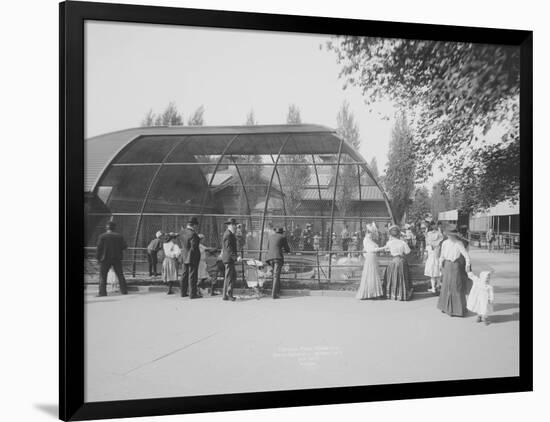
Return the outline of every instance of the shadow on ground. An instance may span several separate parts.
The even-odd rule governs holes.
[[[489,318],[490,322],[494,324],[510,322],[519,320],[519,312],[515,312],[511,314],[497,315],[491,315]]]
[[[517,287],[503,287],[495,286],[493,287],[494,293],[512,293],[519,294],[519,291]]]
[[[33,406],[39,410],[51,416],[56,419],[59,417],[59,408],[58,404],[36,404]]]
[[[237,297],[237,301],[261,300],[274,300],[270,295],[263,295],[259,297],[255,296],[239,296]],[[283,295],[276,299],[276,300],[280,300],[295,299],[304,296],[296,295]]]
[[[88,300],[84,303],[88,304],[101,303],[106,303],[117,302],[120,300],[118,299],[90,299],[92,300]]]
[[[123,296],[125,300],[131,299],[135,299],[141,296],[149,294],[146,292],[130,292],[126,295],[122,295],[118,293],[109,294],[106,296],[101,296],[99,297],[95,295],[88,295],[85,302],[87,304],[95,303],[110,302],[117,302],[121,300]]]
[[[427,299],[431,299],[440,295],[429,292],[415,292],[410,300],[411,301],[417,301]]]
[[[519,303],[495,303],[493,306],[493,310],[496,312],[506,310],[519,308]]]
[[[498,273],[494,275],[495,277],[496,278],[504,280],[516,280],[518,279],[518,275],[516,274],[506,274]]]

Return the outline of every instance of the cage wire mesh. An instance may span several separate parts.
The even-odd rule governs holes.
[[[387,200],[364,163],[343,150],[343,140],[331,151],[315,153],[315,138],[312,134],[308,149],[295,140],[292,135],[272,133],[261,139],[265,149],[251,153],[255,137],[232,135],[210,139],[201,136],[148,138],[139,138],[111,162],[86,202],[86,274],[97,272],[97,265],[94,261],[94,246],[107,221],[114,220],[129,246],[123,257],[124,270],[136,277],[147,272],[146,248],[157,232],[180,232],[191,216],[198,216],[205,246],[220,250],[227,218],[235,218],[240,225],[237,231],[238,245],[243,258],[263,260],[272,228],[283,227],[292,251],[286,256],[282,276],[283,283],[320,288],[331,283],[359,281],[362,262],[362,244],[365,233],[365,224],[378,224],[381,244],[392,215]],[[217,155],[204,145],[216,142]]]

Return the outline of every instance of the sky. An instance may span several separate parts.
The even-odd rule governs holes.
[[[336,129],[336,116],[344,101],[348,101],[359,128],[361,141],[360,152],[368,162],[375,156],[381,172],[385,168],[393,120],[383,120],[379,114],[393,116],[392,103],[383,102],[367,108],[358,88],[353,87],[343,90],[343,81],[338,76],[341,66],[337,64],[335,52],[320,48],[330,37],[322,35],[219,29],[207,29],[192,27],[89,21],[85,27],[85,136],[89,137],[117,130],[138,126],[149,109],[156,113],[161,113],[170,101],[174,102],[186,120],[198,106],[205,106],[205,125],[243,125],[249,111],[253,108],[258,124],[285,124],[289,104],[299,106],[303,123],[321,124]]]

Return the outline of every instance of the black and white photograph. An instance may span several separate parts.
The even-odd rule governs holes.
[[[516,46],[416,39],[278,32],[86,20],[84,36],[85,90],[84,188],[85,254],[85,402],[92,402],[519,376],[519,261],[521,252],[519,99],[520,93],[520,48]]]
[[[442,3],[430,0],[380,2],[281,0],[272,3],[249,0],[115,0],[117,4],[92,0],[30,0],[3,3],[2,46],[2,237],[2,394],[1,421],[99,420],[216,422],[297,421],[517,422],[545,420],[550,384],[547,245],[549,146],[546,140],[550,29],[543,2],[495,0]]]

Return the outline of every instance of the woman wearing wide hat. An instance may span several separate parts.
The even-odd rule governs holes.
[[[365,259],[361,279],[360,285],[355,297],[361,300],[378,298],[383,296],[383,291],[382,282],[380,275],[377,252],[385,248],[379,248],[375,240],[379,237],[375,226],[367,225],[366,231],[366,235],[363,241],[363,247]]]
[[[466,273],[471,270],[469,254],[459,236],[457,229],[451,229],[446,232],[448,239],[442,243],[440,256],[439,260],[441,269],[442,279],[442,283],[441,290],[437,306],[441,311],[451,316],[462,316],[466,315]]]
[[[384,284],[385,296],[389,299],[404,301],[411,299],[413,291],[412,284],[410,278],[408,264],[404,256],[409,254],[411,250],[405,241],[401,240],[401,232],[398,226],[393,225],[389,230],[389,234],[390,238],[383,249],[390,252],[392,259],[386,268],[384,274]]]

